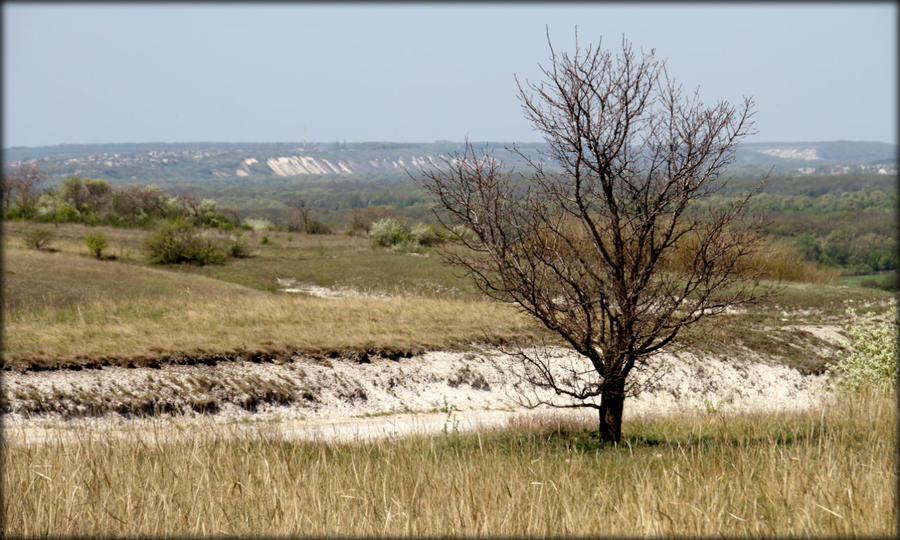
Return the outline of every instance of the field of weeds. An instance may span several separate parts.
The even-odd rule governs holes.
[[[265,433],[237,440],[202,432],[168,445],[162,432],[156,441],[108,439],[95,429],[80,430],[75,441],[11,447],[3,454],[3,482],[4,498],[4,533],[15,536],[48,535],[152,536],[229,535],[573,535],[895,536],[897,519],[896,411],[894,394],[884,392],[835,398],[819,411],[736,416],[704,415],[626,421],[620,445],[599,447],[588,425],[569,422],[518,424],[494,431],[358,443],[289,442]]]

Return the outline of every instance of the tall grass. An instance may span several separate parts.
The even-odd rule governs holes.
[[[833,283],[841,273],[839,269],[827,268],[815,262],[803,260],[802,254],[783,240],[770,237],[763,237],[749,254],[740,261],[741,271],[749,275],[756,275],[763,279],[788,281],[792,282]],[[677,270],[690,271],[699,248],[698,239],[694,236],[685,236],[676,244],[671,252],[667,254],[667,264]]]
[[[167,433],[161,430],[155,443],[117,439],[85,429],[77,442],[54,442],[30,446],[9,445],[3,456],[3,532],[8,535],[417,535],[681,535],[774,536],[896,535],[897,512],[896,417],[894,397],[883,392],[834,401],[822,411],[732,417],[702,416],[629,422],[619,447],[600,447],[585,426],[572,423],[515,426],[482,434],[422,436],[393,441],[347,444],[290,442],[260,435],[234,441],[215,431],[181,435],[177,442],[166,443]]]

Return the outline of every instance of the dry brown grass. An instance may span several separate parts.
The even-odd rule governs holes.
[[[62,254],[7,249],[4,288],[4,353],[6,365],[79,363],[114,356],[119,364],[131,358],[158,357],[173,353],[198,354],[237,351],[283,351],[355,348],[436,348],[485,339],[485,333],[505,338],[530,335],[535,326],[511,306],[492,302],[429,298],[347,298],[336,300],[265,292],[204,277]]]
[[[839,269],[825,267],[817,263],[803,260],[802,255],[785,241],[770,237],[762,237],[749,255],[740,261],[741,273],[745,275],[757,276],[761,279],[795,282],[822,283],[833,283],[841,273]],[[677,270],[690,270],[698,249],[697,239],[693,236],[687,236],[682,238],[671,252],[667,254],[667,265]]]
[[[749,264],[752,268],[761,269],[764,277],[770,279],[809,283],[829,284],[835,282],[842,272],[836,268],[829,268],[813,262],[803,260],[801,255],[784,241],[770,238],[766,238]]]
[[[227,535],[507,535],[896,536],[897,511],[896,418],[894,394],[880,393],[835,401],[820,412],[732,417],[709,415],[628,422],[619,447],[600,447],[582,425],[519,426],[479,435],[447,435],[355,444],[325,444],[286,442],[260,436],[236,440],[222,436],[221,428],[204,433],[184,433],[178,442],[166,443],[165,427],[158,432],[157,442],[104,438],[103,434],[85,428],[76,441],[8,447],[3,456],[4,535],[150,536]]]

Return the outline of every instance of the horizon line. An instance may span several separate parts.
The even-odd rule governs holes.
[[[140,141],[88,143],[74,142],[37,145],[26,145],[6,146],[2,147],[3,151],[9,150],[32,149],[71,146],[145,145],[167,145],[197,144],[216,145],[275,145],[292,144],[305,145],[362,144],[392,144],[403,145],[426,144],[464,144],[468,142],[472,144],[500,144],[523,145],[546,144],[546,141],[465,140],[459,141],[443,139],[428,141],[371,140],[357,141],[216,141],[212,140],[184,141]],[[833,143],[874,143],[898,146],[898,143],[879,140],[835,139],[829,140],[808,140],[802,141],[784,140],[762,141],[749,141],[738,143],[738,146],[745,144],[810,144]]]

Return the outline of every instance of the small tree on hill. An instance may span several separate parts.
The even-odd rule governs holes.
[[[653,52],[636,54],[625,39],[617,56],[598,47],[580,48],[577,39],[573,56],[552,50],[542,83],[519,83],[519,98],[526,116],[550,146],[543,162],[518,154],[530,164],[529,176],[514,177],[489,155],[479,155],[470,144],[442,168],[423,171],[423,183],[440,201],[438,217],[446,227],[463,226],[473,234],[457,238],[468,250],[447,250],[448,260],[466,269],[487,296],[516,303],[561,337],[589,363],[588,369],[566,368],[541,350],[520,350],[525,381],[545,391],[524,399],[530,406],[591,407],[599,411],[599,434],[603,441],[619,441],[625,396],[636,391],[628,376],[645,365],[650,355],[673,342],[684,328],[727,308],[754,300],[753,270],[747,263],[758,238],[755,228],[741,216],[748,197],[728,208],[697,216],[684,212],[690,203],[722,186],[715,178],[733,161],[736,144],[751,129],[752,99],[737,108],[725,102],[705,107],[695,94],[686,98]]]
[[[103,258],[102,251],[107,248],[108,243],[107,238],[101,233],[90,233],[85,237],[85,241],[91,254],[99,260]]]

